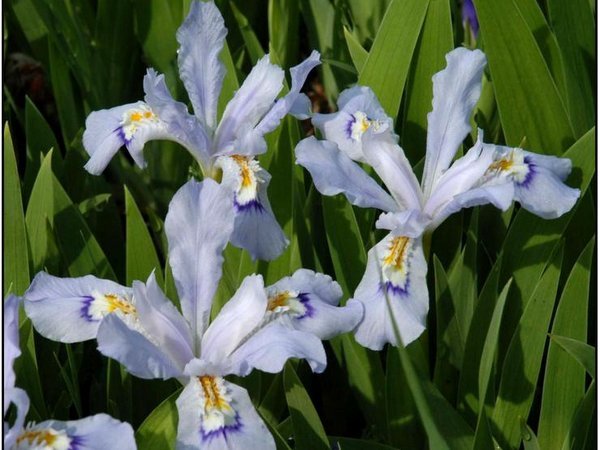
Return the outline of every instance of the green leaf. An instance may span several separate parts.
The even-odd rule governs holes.
[[[331,447],[331,449],[336,450],[397,450],[397,448],[386,445],[370,441],[359,439],[350,438],[342,437],[334,437],[330,436],[328,437]]]
[[[580,403],[579,407],[573,419],[568,433],[563,443],[562,450],[568,450],[590,448],[594,448],[585,446],[586,438],[590,433],[596,433],[595,429],[592,425],[592,419],[594,415],[597,399],[597,389],[595,380],[592,381],[585,396]]]
[[[259,40],[251,26],[248,20],[232,1],[230,3],[233,13],[236,20],[247,50],[249,54],[251,63],[254,64],[265,54]]]
[[[528,417],[532,403],[538,378],[541,368],[550,320],[555,303],[562,259],[562,245],[558,245],[555,250],[544,273],[527,303],[516,330],[513,335],[503,364],[499,390],[492,416],[492,421],[495,431],[494,435],[502,448],[514,448],[518,446],[521,438],[520,429],[520,420]]]
[[[480,25],[480,36],[482,37],[494,86],[500,115],[507,144],[517,147],[526,136],[528,147],[535,151],[559,155],[575,140],[567,113],[556,86],[531,30],[513,1],[474,0]]]
[[[3,293],[5,297],[10,291],[21,296],[29,285],[30,279],[27,241],[19,177],[11,135],[8,124],[4,126],[4,154],[3,158],[4,166],[3,189],[4,194],[3,211]]]
[[[52,172],[51,164],[52,152],[49,152],[43,162],[39,173],[36,179],[26,213],[26,224],[30,241],[34,271],[41,270],[50,253],[49,248],[50,244],[47,237],[45,224],[47,220],[54,231],[57,245],[71,277],[94,274],[102,278],[115,279],[115,275],[102,250],[86,224],[78,209],[72,202]]]
[[[585,391],[585,370],[567,354],[563,350],[558,348],[559,343],[551,339],[549,347],[544,378],[541,408],[538,432],[541,448],[559,450],[569,428],[571,420],[579,403],[583,398]],[[593,239],[584,250],[571,272],[561,296],[555,316],[552,329],[552,335],[566,337],[582,341],[586,340],[587,334],[589,286],[594,246]]]
[[[296,450],[317,450],[319,449],[328,450],[329,448],[327,437],[317,413],[308,395],[301,382],[289,361],[285,366],[283,375],[286,397],[290,414],[292,420],[296,445]]]
[[[417,42],[407,83],[406,98],[402,137],[402,145],[409,159],[414,162],[418,160],[425,155],[427,126],[427,114],[432,110],[433,87],[432,76],[446,66],[445,56],[453,47],[453,35],[449,0],[430,0],[421,33]]]
[[[551,339],[555,342],[577,361],[587,372],[590,376],[595,377],[595,348],[585,343],[568,337],[554,335],[550,335]]]
[[[363,68],[368,56],[368,52],[362,47],[360,43],[352,33],[344,26],[344,35],[355,69],[359,74]]]
[[[152,412],[139,427],[135,433],[135,437],[138,448],[149,450],[174,450],[176,441],[178,417],[177,407],[175,402],[177,398],[181,393],[181,388],[168,397],[157,407]]]
[[[594,14],[587,0],[574,0],[567,2],[559,0],[548,0],[547,5],[551,23],[556,36],[564,64],[567,95],[567,106],[576,136],[580,136],[595,124],[594,82],[595,74],[594,63],[596,50]]]
[[[522,423],[522,427],[521,431],[524,450],[542,450],[540,444],[535,434],[531,429],[526,423]]]
[[[297,59],[299,35],[298,31],[299,27],[299,0],[269,0],[268,11],[269,39],[269,52],[274,62],[283,67],[288,67],[297,64]]]
[[[140,280],[145,282],[150,274],[155,271],[156,278],[159,285],[163,285],[163,280],[162,269],[151,237],[145,222],[137,205],[129,190],[125,186],[124,193],[125,197],[126,219],[126,284],[129,285],[135,280]]]
[[[421,30],[428,6],[430,0],[392,0],[387,10],[365,63],[359,77],[358,84],[371,87],[377,96],[387,114],[395,120],[397,116],[406,80],[417,41]]]

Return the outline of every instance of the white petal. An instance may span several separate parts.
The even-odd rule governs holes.
[[[201,449],[206,450],[276,450],[275,442],[253,406],[246,390],[219,377],[207,376],[202,379],[198,377],[192,377],[176,401],[179,416],[176,449],[181,450]],[[217,402],[207,401],[207,395],[211,398]]]
[[[236,140],[252,130],[257,125],[259,121],[272,106],[276,97],[283,87],[284,72],[281,68],[269,62],[269,56],[265,55],[255,66],[227,106],[216,132],[215,142],[215,149],[218,154],[238,154],[243,150],[235,148]]]
[[[224,44],[227,31],[224,25],[223,17],[213,2],[206,2],[194,1],[191,5],[190,12],[177,32],[176,36],[180,46],[178,53],[178,61],[181,78],[187,91],[197,117],[207,130],[214,130],[216,123],[217,105],[225,73],[225,67],[218,57]]]
[[[433,110],[428,115],[427,149],[422,184],[424,194],[426,198],[431,194],[440,176],[449,166],[460,145],[471,129],[469,121],[473,109],[480,95],[482,74],[486,62],[485,55],[479,50],[468,50],[464,48],[457,48],[446,55],[447,67],[433,76]]]
[[[165,229],[169,245],[169,259],[179,295],[183,314],[190,324],[194,338],[194,346],[195,352],[199,351],[199,342],[207,325],[212,301],[222,274],[223,257],[222,253],[229,239],[233,229],[234,212],[229,191],[209,178],[199,183],[191,179],[173,196],[165,221]]]
[[[266,312],[267,300],[262,275],[253,275],[245,278],[233,297],[226,303],[208,328],[203,337],[201,347],[202,351],[201,358],[217,364],[227,358],[234,350],[260,323]]]
[[[345,153],[341,152],[333,142],[316,140],[313,136],[300,141],[296,147],[296,163],[306,168],[311,174],[315,186],[321,194],[331,196],[343,193],[352,204],[362,207],[373,207],[385,211],[395,211],[398,207],[392,197],[386,192],[357,164],[350,159]]]
[[[368,131],[363,138],[363,153],[368,164],[372,166],[388,189],[401,210],[408,209],[421,209],[422,195],[418,182],[406,157],[401,147],[393,141],[390,137],[383,134],[374,134]]]
[[[366,271],[355,292],[354,299],[362,303],[364,307],[364,318],[355,331],[355,337],[358,343],[373,350],[381,350],[385,344],[399,345],[394,332],[390,311],[395,319],[403,345],[407,345],[419,337],[425,328],[429,302],[426,280],[427,267],[420,238],[414,239],[394,236],[390,234],[368,252],[368,259]]]
[[[25,312],[32,322],[36,330],[43,336],[49,339],[66,343],[79,342],[95,338],[100,322],[106,315],[123,308],[128,310],[132,308],[131,299],[132,290],[111,281],[99,279],[91,275],[75,278],[63,278],[55,277],[44,272],[40,272],[36,276],[31,285],[24,295]]]
[[[14,388],[16,379],[13,364],[15,359],[21,355],[19,340],[19,305],[20,299],[14,295],[10,295],[4,300],[3,313],[3,387],[5,392],[9,389]],[[8,405],[8,399],[5,395],[3,409],[5,415]]]

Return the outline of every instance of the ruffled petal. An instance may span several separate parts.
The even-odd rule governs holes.
[[[280,372],[288,359],[293,358],[306,359],[313,372],[320,373],[326,368],[326,355],[321,340],[312,333],[297,330],[275,321],[264,326],[247,338],[229,357],[230,368],[227,373],[233,373],[240,376],[247,376],[254,368],[269,373],[276,373]]]
[[[560,176],[564,173],[559,170],[558,175],[546,166],[537,164],[537,157],[530,154],[525,157],[526,164],[528,164],[529,172],[526,178],[521,182],[515,182],[515,200],[519,202],[523,208],[536,215],[545,219],[549,219],[558,218],[572,209],[580,195],[580,190],[569,187],[563,183]],[[541,160],[542,164],[547,163],[547,160]]]
[[[127,423],[118,421],[106,414],[99,414],[78,420],[62,422],[53,420],[45,421],[27,428],[19,435],[17,439],[28,443],[32,449],[47,449],[51,448],[55,449],[62,448],[73,450],[135,450],[136,446],[132,427]],[[51,440],[53,444],[46,444],[49,440]]]
[[[5,393],[8,389],[14,388],[16,378],[13,366],[14,360],[21,355],[21,351],[19,341],[19,297],[12,295],[8,295],[4,302],[3,313],[3,388]],[[3,409],[5,414],[8,406],[6,395],[5,395]]]
[[[23,429],[30,404],[29,398],[24,390],[12,387],[14,388],[4,389],[3,394],[4,411],[2,415],[6,414],[8,407],[12,402],[16,409],[16,417],[12,427],[8,427],[8,425],[4,422],[4,444],[3,448],[11,449]]]
[[[433,110],[428,115],[427,149],[422,182],[423,191],[426,198],[430,195],[437,183],[440,176],[450,165],[460,145],[466,136],[472,130],[469,120],[474,107],[480,95],[482,74],[486,63],[485,55],[479,50],[468,50],[464,48],[457,48],[446,55],[447,67],[433,76]]]
[[[31,285],[24,295],[25,312],[32,322],[36,330],[43,336],[49,339],[66,343],[79,342],[95,338],[101,320],[110,313],[131,314],[135,309],[131,298],[132,290],[111,281],[99,279],[91,275],[77,278],[61,278],[50,275],[44,272],[39,272],[36,276]]]
[[[194,356],[192,348],[192,338],[189,324],[166,297],[156,282],[153,272],[148,279],[146,285],[140,282],[134,282],[134,295],[136,299],[137,314],[142,328],[152,339],[163,352],[170,356],[178,367],[183,368]]]
[[[362,303],[364,307],[364,318],[355,331],[355,337],[358,343],[372,350],[381,350],[385,344],[399,345],[394,332],[390,311],[395,319],[402,341],[405,346],[419,337],[425,328],[429,302],[426,280],[427,267],[422,248],[421,239],[389,234],[368,252],[368,259],[366,271],[355,292],[354,299]]]
[[[369,87],[361,86],[355,86],[343,91],[340,95],[338,101],[339,112],[330,114],[315,114],[312,119],[313,125],[321,131],[326,139],[336,143],[340,149],[352,159],[361,162],[365,162],[362,140],[364,134],[369,130],[375,134],[385,134],[396,142],[398,137],[393,134],[393,120],[387,116],[374,93]]]
[[[145,101],[149,106],[166,125],[171,135],[171,139],[176,141],[186,148],[203,167],[209,167],[210,163],[209,151],[211,143],[206,130],[189,112],[186,105],[173,99],[166,85],[164,75],[158,73],[152,69],[148,69],[144,81]]]
[[[398,206],[397,210],[414,209],[421,209],[422,195],[418,182],[406,157],[402,148],[389,137],[383,134],[375,134],[369,131],[363,137],[363,154],[368,164],[372,166],[388,189]]]
[[[196,116],[207,130],[214,130],[216,126],[217,105],[225,73],[225,67],[218,57],[224,45],[227,32],[221,13],[213,2],[194,1],[191,5],[190,12],[177,32],[176,36],[180,46],[178,53],[178,60],[180,76],[187,91]]]
[[[243,153],[245,149],[237,148],[237,140],[251,132],[268,110],[272,107],[276,97],[283,87],[284,70],[269,62],[269,55],[265,55],[255,66],[227,106],[224,112],[216,133],[214,150],[218,155]]]
[[[267,306],[267,300],[262,275],[253,275],[245,278],[233,297],[226,303],[206,331],[202,339],[201,350],[201,359],[215,364],[219,364],[226,359],[255,328],[259,326],[265,314]]]
[[[179,295],[183,314],[190,324],[194,338],[194,352],[199,351],[199,343],[208,321],[213,298],[222,274],[223,252],[233,230],[234,213],[229,190],[209,178],[201,182],[190,180],[173,196],[165,221],[165,229],[169,245],[169,259]]]
[[[306,168],[311,174],[316,188],[321,194],[331,196],[343,193],[353,205],[364,207],[371,207],[386,211],[396,211],[398,207],[392,197],[386,192],[357,164],[350,159],[345,153],[341,152],[333,142],[316,140],[313,136],[299,142],[295,149],[296,157],[296,163]]]
[[[270,174],[260,167],[257,161],[250,157],[238,155],[223,156],[218,159],[217,166],[223,169],[223,177],[222,184],[228,188],[232,193],[235,215],[234,229],[230,240],[232,245],[247,250],[253,259],[272,260],[279,256],[289,243],[271,208],[267,194],[267,190],[271,178]]]
[[[341,286],[327,275],[321,274],[305,269],[299,269],[290,277],[286,277],[266,288],[269,300],[268,309],[269,313],[278,316],[277,320],[298,330],[308,332],[323,340],[332,338],[340,334],[353,330],[362,318],[362,304],[353,300],[343,307],[337,307],[342,296]]]
[[[191,378],[176,401],[179,417],[176,450],[190,450],[194,449],[211,450],[231,450],[235,449],[254,450],[275,450],[276,446],[274,440],[256,411],[246,390],[217,376],[207,375]]]
[[[172,140],[186,146],[191,144],[169,128],[169,124],[163,120],[146,102],[140,102],[92,112],[86,120],[86,128],[83,135],[83,145],[90,157],[84,168],[92,174],[99,175],[106,167],[121,146],[125,146],[138,167],[144,168],[146,164],[143,154],[143,148],[146,142],[161,139]]]
[[[97,336],[98,350],[104,355],[114,359],[123,365],[127,370],[131,374],[144,379],[166,379],[182,376],[184,367],[180,366],[166,353],[159,347],[160,343],[145,332],[141,325],[134,329],[126,324],[117,315],[110,315],[104,319],[100,325]]]
[[[394,235],[402,235],[414,238],[418,237],[422,234],[429,223],[429,220],[418,210],[407,210],[396,213],[385,213],[381,214],[375,224],[377,229],[385,229],[393,232]]]

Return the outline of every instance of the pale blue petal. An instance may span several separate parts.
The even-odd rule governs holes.
[[[244,148],[237,148],[237,141],[253,130],[259,121],[272,106],[283,85],[284,73],[282,69],[269,62],[269,54],[260,59],[226,107],[216,133],[214,150],[216,154],[222,155],[227,154],[239,154],[244,152]]]
[[[275,259],[285,250],[289,243],[273,212],[268,199],[267,192],[271,177],[264,169],[260,169],[257,175],[263,181],[258,185],[257,195],[255,200],[245,204],[240,203],[237,199],[234,199],[235,219],[233,232],[230,240],[232,245],[247,250],[251,256],[253,260],[258,259],[268,261]]]
[[[312,333],[297,330],[276,322],[272,322],[264,326],[258,331],[253,334],[237,349],[231,355],[229,360],[231,365],[230,372],[240,376],[247,376],[254,368],[269,373],[276,373],[280,372],[288,359],[293,358],[306,359],[313,372],[320,373],[326,368],[326,355],[321,340]]]
[[[125,146],[138,167],[144,168],[146,164],[143,154],[143,150],[145,143],[151,140],[172,140],[185,146],[190,144],[183,141],[181,136],[176,135],[166,122],[145,102],[137,102],[137,103],[125,105],[106,110],[95,111],[90,114],[86,120],[86,127],[83,137],[84,148],[91,157],[84,167],[88,172],[97,175],[103,171],[121,146]]]
[[[316,140],[313,136],[299,142],[295,149],[296,157],[296,163],[306,168],[311,174],[316,188],[321,194],[331,196],[343,193],[353,205],[364,207],[371,207],[386,211],[396,211],[398,207],[392,197],[387,193],[357,164],[350,159],[345,153],[341,152],[333,142]]]
[[[519,202],[523,208],[540,217],[547,219],[558,218],[572,209],[580,195],[580,190],[569,187],[562,182],[561,178],[547,168],[537,164],[534,158],[528,157],[532,160],[528,163],[530,172],[524,182],[519,183],[515,182],[515,200]]]
[[[376,228],[392,231],[394,235],[402,235],[414,238],[418,237],[423,233],[429,222],[427,218],[418,210],[407,210],[396,213],[382,213],[376,222]]]
[[[133,429],[128,423],[119,421],[106,414],[99,414],[77,420],[64,422],[52,420],[42,422],[33,426],[30,430],[40,430],[51,429],[64,432],[70,440],[70,450],[136,450],[136,446]]]
[[[79,342],[95,338],[100,321],[109,312],[104,305],[103,296],[112,295],[124,300],[131,298],[132,290],[111,281],[99,279],[91,275],[75,278],[61,278],[50,275],[44,272],[39,272],[36,276],[31,285],[24,295],[24,305],[26,314],[31,320],[36,330],[43,336],[49,339],[66,343]]]
[[[25,423],[26,416],[29,410],[30,402],[26,392],[24,390],[17,388],[10,388],[3,391],[4,415],[6,414],[8,406],[12,403],[16,409],[16,417],[12,427],[7,429],[7,424],[4,423],[4,448],[11,449],[17,438],[22,431]]]
[[[428,115],[427,149],[422,184],[424,194],[427,198],[435,187],[441,175],[450,165],[460,145],[471,129],[469,120],[474,107],[480,95],[482,74],[486,61],[485,55],[479,50],[468,50],[464,48],[457,48],[446,55],[447,67],[433,76],[433,110]]]
[[[368,130],[363,137],[363,154],[368,164],[371,165],[388,189],[398,206],[399,210],[410,209],[421,209],[422,195],[418,182],[406,157],[402,148],[387,135],[383,134],[375,134]]]
[[[338,102],[339,112],[330,114],[315,114],[312,119],[313,125],[321,131],[326,139],[336,143],[340,149],[352,159],[362,162],[365,161],[362,138],[367,129],[376,134],[384,134],[393,141],[397,141],[397,137],[393,132],[393,120],[387,116],[374,93],[369,87],[361,86],[355,86],[342,92],[339,97]]]
[[[523,150],[523,153],[531,162],[537,166],[542,167],[553,173],[560,181],[565,181],[571,172],[572,168],[572,161],[568,158],[562,158],[553,156],[534,153]]]
[[[209,133],[215,129],[216,125],[217,105],[225,73],[225,68],[219,57],[225,41],[227,30],[220,12],[213,2],[207,2],[193,1],[191,6],[189,14],[177,32],[176,36],[180,46],[178,53],[178,60],[180,76],[187,91],[196,116],[205,127]]]
[[[211,179],[206,179],[202,182],[189,181],[173,196],[165,221],[165,229],[169,245],[169,259],[179,295],[184,316],[190,324],[194,338],[194,353],[198,352],[200,339],[207,325],[213,298],[222,274],[223,252],[233,230],[234,214],[230,191]]]
[[[173,99],[166,85],[164,75],[158,74],[152,69],[148,69],[144,81],[145,101],[157,115],[167,126],[169,131],[172,135],[172,140],[175,140],[191,152],[194,157],[199,163],[205,167],[209,167],[209,150],[211,143],[207,133],[202,125],[193,116],[189,114],[186,105]]]
[[[289,93],[277,100],[272,107],[261,120],[256,127],[256,131],[262,135],[274,130],[278,126],[280,122],[300,97],[300,92],[310,71],[321,63],[319,52],[313,50],[310,56],[300,64],[290,69],[292,83]]]
[[[217,378],[218,382],[217,389],[220,398],[224,400],[223,408],[212,408],[206,404],[205,390],[199,378],[193,377],[185,387],[176,401],[179,416],[176,449],[181,450],[276,450],[275,442],[253,405],[246,390],[221,378]]]
[[[138,332],[122,321],[118,316],[111,314],[102,321],[97,333],[98,349],[102,354],[115,360],[122,364],[127,370],[131,374],[144,379],[168,379],[182,376],[184,367],[178,366],[176,361],[172,360],[170,356],[158,347],[159,343],[150,341],[148,336],[141,333],[141,326]]]
[[[83,136],[83,145],[90,158],[84,167],[89,173],[96,175],[102,173],[119,148],[126,144],[120,131],[122,118],[126,111],[130,110],[138,106],[143,102],[138,102],[109,109],[105,109],[93,112],[87,117],[85,129]]]
[[[269,299],[283,298],[292,303],[289,307],[285,303],[272,312],[278,315],[282,323],[291,325],[295,329],[308,332],[323,340],[331,339],[340,334],[353,330],[362,318],[363,310],[362,306],[359,302],[351,301],[344,307],[337,307],[342,297],[342,289],[330,276],[318,273],[305,269],[299,269],[292,276],[283,278],[266,289]]]
[[[395,346],[399,344],[396,338],[390,313],[390,307],[397,325],[402,342],[405,346],[419,337],[425,328],[429,302],[426,278],[427,268],[420,238],[405,241],[406,245],[397,255],[398,259],[391,257],[394,236],[390,234],[368,252],[368,260],[365,273],[354,294],[354,299],[362,303],[364,307],[364,318],[355,331],[355,338],[359,344],[373,350],[381,350],[387,342]],[[392,260],[388,265],[386,260]]]
[[[19,306],[20,298],[14,295],[8,295],[4,301],[3,312],[3,387],[5,394],[8,389],[14,388],[16,378],[13,366],[14,360],[21,355],[19,340]],[[4,402],[4,412],[5,414],[8,406],[7,401],[8,399],[5,395]]]
[[[201,359],[217,365],[226,360],[231,353],[251,334],[254,329],[260,325],[266,312],[267,300],[262,275],[252,275],[245,278],[233,297],[225,304],[208,328],[202,339],[201,350]]]
[[[164,353],[170,356],[177,366],[183,368],[194,356],[192,348],[192,340],[191,331],[187,322],[171,302],[167,299],[157,283],[153,272],[148,279],[146,285],[138,281],[134,282],[134,294],[139,321],[144,330]]]
[[[308,96],[302,93],[300,93],[296,98],[289,111],[289,114],[300,120],[304,120],[309,119],[312,115],[312,103]]]

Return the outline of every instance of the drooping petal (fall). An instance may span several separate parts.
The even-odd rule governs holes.
[[[295,149],[296,157],[296,162],[308,170],[311,174],[315,186],[321,194],[331,196],[343,193],[353,205],[364,207],[373,207],[385,211],[395,211],[399,208],[392,197],[383,189],[357,164],[344,153],[340,151],[334,143],[329,141],[319,141],[312,136],[299,142]]]
[[[132,300],[132,290],[111,281],[99,279],[91,275],[75,278],[61,278],[50,275],[44,272],[39,272],[24,295],[25,311],[37,331],[46,338],[66,343],[79,342],[95,338],[100,323],[106,316],[114,313],[126,316],[135,313],[135,306]]]
[[[176,401],[179,417],[176,450],[231,450],[235,449],[254,450],[272,450],[276,448],[274,440],[256,411],[245,389],[227,381],[219,376],[205,375],[191,377],[189,382],[185,387]]]

